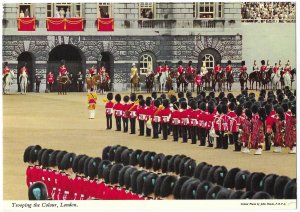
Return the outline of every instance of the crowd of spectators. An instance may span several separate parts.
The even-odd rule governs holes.
[[[296,16],[296,6],[295,2],[243,2],[241,8],[242,17],[242,21],[246,22],[267,23],[284,23],[295,22]]]

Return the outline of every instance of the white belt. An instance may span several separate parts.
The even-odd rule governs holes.
[[[122,116],[122,112],[124,111],[121,110],[116,110],[116,115],[118,116]]]
[[[159,116],[154,116],[154,122],[160,122],[161,120]]]
[[[146,120],[146,118],[147,116],[143,114],[140,114],[139,117],[140,120]]]
[[[180,124],[180,120],[177,118],[173,118],[172,123],[172,124],[176,125]]]
[[[196,126],[198,123],[197,119],[191,119],[191,124],[194,126]]]
[[[136,116],[136,111],[131,111],[130,114],[132,116]]]
[[[163,122],[166,122],[164,123],[169,122],[169,116],[162,116],[163,120]]]
[[[107,108],[106,111],[107,114],[112,114],[113,113],[113,109],[111,108]]]
[[[183,124],[186,125],[189,123],[189,119],[187,118],[183,118],[182,121]]]

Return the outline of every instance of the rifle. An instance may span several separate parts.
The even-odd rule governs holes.
[[[128,116],[130,115],[130,111],[134,108],[134,106],[139,104],[139,99],[137,99],[129,109],[129,111],[128,109],[125,113],[127,117]]]

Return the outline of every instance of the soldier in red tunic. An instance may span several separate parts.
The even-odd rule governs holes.
[[[196,144],[197,140],[198,121],[199,117],[199,111],[197,106],[198,106],[196,101],[192,100],[190,104],[191,106],[191,110],[189,114],[189,127],[191,130],[191,139],[192,143],[190,144]]]
[[[249,140],[252,132],[251,129],[252,112],[250,109],[246,109],[245,112],[245,118],[243,119],[241,119],[241,123],[239,131],[240,135],[239,137],[239,141],[242,145],[242,150],[240,150],[244,153],[248,153],[250,152],[249,147]]]
[[[128,114],[129,112],[130,122],[130,126],[131,130],[130,134],[134,134],[136,133],[135,130],[136,122],[137,112],[136,114],[137,110],[137,106],[138,106],[136,102],[135,103],[136,99],[136,94],[134,93],[132,93],[130,97],[131,102],[130,107],[127,111]]]
[[[214,74],[218,74],[218,73],[222,72],[222,67],[221,69],[220,63],[216,63],[218,64],[214,67]]]
[[[195,69],[192,65],[192,61],[189,61],[188,66],[186,73],[194,75],[195,73]]]
[[[107,99],[108,101],[105,106],[106,119],[107,127],[106,129],[111,129],[112,127],[112,118],[114,103],[112,101],[113,97],[113,93],[108,93],[107,95]]]
[[[156,73],[158,76],[158,82],[160,78],[164,68],[163,69],[162,65],[160,61],[158,64],[158,67],[156,69]]]
[[[279,69],[279,67],[277,63],[275,63],[275,65],[273,69],[273,73],[276,74]]]
[[[129,102],[128,104],[129,100],[129,95],[128,97],[127,95],[123,97],[123,101],[124,103],[122,109],[123,114],[122,118],[123,124],[123,132],[126,133],[128,132],[128,120],[129,116],[127,112],[129,110],[130,106]]]
[[[121,131],[121,121],[123,110],[122,112],[123,106],[120,102],[121,100],[121,96],[120,94],[116,94],[115,98],[116,102],[116,105],[115,103],[113,107],[114,111],[114,114],[116,122],[116,131]]]
[[[154,102],[154,105],[155,109],[152,114],[152,118],[153,134],[153,139],[157,139],[158,137],[158,129],[159,125],[161,122],[160,112],[162,108],[160,100],[156,99]]]
[[[195,77],[195,81],[197,88],[197,94],[201,94],[200,93],[202,90],[203,89],[202,84],[203,83],[202,80],[202,74],[201,76],[200,71],[197,71],[197,75]]]
[[[288,61],[284,69],[284,73],[289,73],[290,75],[291,69],[291,68],[289,64],[289,61]]]
[[[5,76],[10,73],[10,68],[9,70],[8,63],[6,62],[4,63],[3,76],[3,80]]]
[[[145,101],[144,99],[140,99],[139,104],[139,106],[137,110],[137,118],[139,122],[139,126],[140,132],[139,136],[144,136],[145,128],[145,122],[147,119],[145,108]]]
[[[271,134],[273,133],[272,128],[272,127],[274,120],[274,113],[273,106],[271,104],[267,104],[265,105],[266,117],[266,127],[265,144],[265,150],[268,151],[270,150],[271,146]]]
[[[182,61],[179,61],[178,63],[179,67],[177,68],[177,72],[179,77],[184,73],[184,69],[182,65]]]
[[[168,72],[166,73],[170,74],[171,70],[169,66],[168,65],[167,61],[166,60],[165,65],[162,70],[162,72]]]
[[[228,112],[228,106],[224,104],[222,104],[222,109],[221,124],[221,128],[222,144],[222,149],[228,149],[228,135],[230,132],[230,128],[229,124],[230,118],[227,114]]]
[[[167,140],[168,136],[168,127],[170,120],[170,118],[172,113],[170,109],[170,106],[169,99],[164,99],[163,101],[163,105],[164,109],[161,110],[159,114],[161,118],[162,128],[162,132],[163,136],[162,140]]]
[[[206,104],[205,102],[201,102],[198,107],[199,108],[198,119],[198,130],[197,128],[198,134],[198,140],[200,140],[200,145],[198,146],[205,146],[206,139],[207,135],[206,129],[207,121]]]
[[[260,70],[261,74],[263,72],[269,71],[267,69],[267,66],[265,64],[265,60],[262,60],[261,63],[262,67],[261,65]]]
[[[179,102],[174,102],[173,105],[173,112],[172,112],[170,120],[172,128],[173,134],[173,140],[174,142],[178,142],[179,131],[180,123],[180,117],[179,106]]]
[[[240,71],[239,78],[240,78],[242,73],[246,73],[247,71],[247,67],[245,65],[245,61],[242,61],[242,66],[240,67]]]
[[[251,137],[252,147],[256,149],[255,154],[256,155],[261,155],[262,153],[262,145],[265,141],[266,127],[266,122],[265,124],[266,118],[266,113],[265,108],[261,107],[261,108],[256,107],[256,105],[254,105],[253,107],[252,105],[252,110],[253,114],[252,119],[252,135]]]
[[[208,147],[213,147],[213,139],[209,134],[210,130],[213,126],[213,123],[215,119],[215,110],[214,101],[213,103],[212,101],[208,103],[206,114],[206,118],[204,124],[206,131],[207,139],[208,143]]]
[[[54,76],[51,71],[50,71],[48,75],[47,76],[47,83],[49,87],[49,91],[51,92],[53,83],[54,83]]]
[[[234,111],[230,111],[228,114],[230,117],[229,125],[231,133],[232,133],[232,137],[234,145],[235,146],[234,151],[238,151],[237,152],[241,151],[241,144],[239,141],[239,129],[243,119],[244,119],[243,114],[243,107],[240,105],[238,105],[235,109],[234,113],[230,113]],[[232,108],[229,104],[229,110],[233,109]]]
[[[66,76],[68,72],[68,71],[65,65],[65,61],[63,59],[61,62],[61,65],[59,69],[59,75],[62,76]]]
[[[146,137],[151,137],[151,131],[152,127],[151,118],[154,112],[155,108],[151,103],[152,103],[152,99],[151,97],[147,97],[145,103],[146,104],[145,111],[146,118],[145,122],[146,128]]]
[[[232,61],[228,60],[227,65],[225,69],[226,73],[227,74],[231,73],[232,75],[232,67],[231,62]]]
[[[291,108],[291,113],[290,117],[286,120],[285,133],[285,143],[289,148],[290,149],[289,153],[292,154],[296,154],[296,105],[292,105]]]
[[[96,73],[97,71],[94,65],[89,69],[89,73],[90,77],[93,77]]]
[[[238,132],[236,131],[234,127],[233,129],[233,124],[235,120],[237,115],[236,116],[235,110],[236,106],[235,103],[231,102],[228,105],[228,112],[227,114],[228,118],[228,122],[227,124],[229,133],[228,137],[229,141],[230,144],[234,144],[235,143],[234,140],[234,133]]]
[[[189,122],[189,115],[190,115],[188,111],[187,110],[187,103],[186,101],[182,101],[180,107],[182,108],[178,111],[182,114],[180,114],[181,119],[180,121],[182,137],[183,140],[182,143],[187,143],[188,138],[187,134]]]
[[[25,72],[26,72],[26,75],[28,75],[27,63],[24,63],[23,67],[20,69],[20,75],[24,74],[22,73]]]
[[[274,118],[275,118],[272,128],[273,128],[274,136],[274,152],[279,153],[283,150],[281,149],[284,143],[284,139],[285,121],[285,116],[284,111],[282,107],[278,107],[276,110],[276,114]]]

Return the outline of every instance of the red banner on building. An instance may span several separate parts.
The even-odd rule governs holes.
[[[98,18],[97,21],[97,27],[98,31],[114,31],[114,19],[112,18]]]
[[[36,25],[35,18],[18,18],[18,31],[35,31]]]
[[[83,18],[47,18],[46,24],[47,28],[47,31],[83,31],[84,29],[84,25]]]

